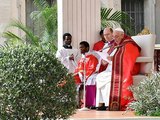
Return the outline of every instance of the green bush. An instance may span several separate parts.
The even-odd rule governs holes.
[[[67,74],[67,69],[56,59],[54,54],[50,52],[45,52],[37,48],[34,48],[30,46],[19,46],[15,47],[8,47],[0,51],[0,119],[54,119],[58,119],[62,118],[63,119],[67,118],[75,112],[76,106],[76,93],[75,84],[73,78],[70,74]]]
[[[140,83],[137,87],[132,87],[132,89],[134,96],[136,100],[131,103],[130,104],[128,107],[129,110],[130,108],[134,110],[135,110],[136,114],[138,115],[155,116],[160,116],[160,73],[153,73],[141,82]]]

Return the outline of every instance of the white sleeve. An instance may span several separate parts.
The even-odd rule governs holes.
[[[58,52],[57,50],[56,57],[57,57],[59,61],[62,61],[60,62],[66,66],[69,62],[69,56],[67,56],[63,50],[59,50]]]
[[[74,58],[75,63],[77,64],[81,57],[81,55],[79,51],[77,50],[76,50]]]

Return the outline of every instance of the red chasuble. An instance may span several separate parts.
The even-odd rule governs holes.
[[[125,35],[123,39],[119,45],[114,44],[113,47],[110,48],[109,52],[110,52],[115,48],[117,48],[117,50],[113,57],[112,70],[111,87],[110,91],[110,95],[109,110],[113,111],[124,110],[126,109],[126,105],[133,100],[133,95],[129,88],[133,83],[132,75],[135,74],[137,74],[139,71],[139,66],[140,65],[136,64],[135,65],[136,59],[140,54],[140,47],[129,37]]]
[[[98,60],[94,55],[90,54],[89,54],[87,55],[86,56],[85,64],[86,76],[86,80],[96,71],[97,63],[98,65]],[[78,72],[81,72],[82,76],[84,72],[84,58],[81,58],[79,62],[78,61],[78,66],[75,71],[74,76],[76,84],[80,84],[81,82],[80,78],[79,77]]]

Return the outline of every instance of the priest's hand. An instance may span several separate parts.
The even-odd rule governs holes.
[[[111,60],[112,62],[113,56],[107,56],[107,58],[110,62]]]
[[[74,60],[74,55],[72,53],[69,57],[69,60]]]
[[[102,65],[104,65],[108,64],[108,62],[102,59],[101,62]]]

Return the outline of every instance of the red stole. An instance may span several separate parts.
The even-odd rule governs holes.
[[[131,90],[130,92],[129,88],[133,83],[132,74],[136,60],[140,53],[140,48],[130,37],[126,36],[125,36],[121,43],[118,45],[114,44],[114,46],[108,51],[113,51],[113,50],[116,46],[117,50],[114,56],[113,55],[112,68],[111,86],[110,93],[110,95],[109,110],[114,111],[120,110],[124,110],[126,109],[126,105],[133,100],[133,96]]]

